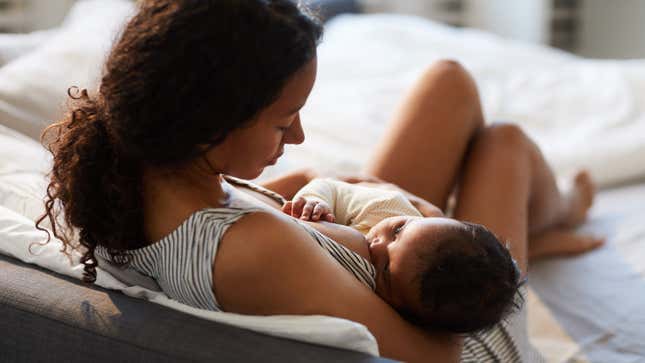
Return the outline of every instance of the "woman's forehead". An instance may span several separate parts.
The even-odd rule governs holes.
[[[288,80],[279,96],[274,103],[266,109],[270,111],[284,113],[295,112],[304,105],[308,98],[315,83],[317,68],[317,60],[314,58],[298,71]]]

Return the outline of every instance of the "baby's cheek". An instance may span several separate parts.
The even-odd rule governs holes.
[[[386,291],[382,277],[382,273],[377,272],[376,281],[376,287],[375,291],[378,296],[387,303],[392,306],[394,306],[394,302],[390,294]]]

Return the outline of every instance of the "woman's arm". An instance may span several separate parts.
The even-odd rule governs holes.
[[[214,291],[224,310],[241,314],[268,315],[278,314],[325,315],[348,319],[365,325],[376,338],[381,354],[387,357],[410,362],[418,362],[431,360],[439,362],[458,362],[461,352],[461,338],[447,334],[431,334],[420,329],[403,320],[391,307],[344,269],[323,250],[317,244],[306,231],[287,216],[261,212],[244,217],[230,228],[222,240],[214,265],[213,274]]]
[[[287,200],[291,200],[296,193],[300,189],[316,177],[316,172],[312,169],[300,169],[260,183],[259,184],[265,188],[273,191],[281,195]]]

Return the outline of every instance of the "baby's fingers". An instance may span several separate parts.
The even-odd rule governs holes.
[[[289,215],[291,215],[292,207],[293,204],[292,201],[287,201],[282,207],[281,209],[283,213],[285,213]]]
[[[304,207],[303,208],[300,218],[304,220],[310,220],[312,215],[312,213],[317,203],[318,202],[312,201],[307,201]]]
[[[298,218],[301,215],[303,211],[303,207],[305,206],[306,200],[303,198],[299,197],[292,201],[291,216]]]
[[[328,207],[325,204],[321,203],[317,203],[313,209],[312,220],[316,221],[320,219],[321,217],[330,212]]]
[[[331,213],[326,213],[323,218],[328,222],[333,223],[335,222],[335,216]]]
[[[324,213],[325,211],[325,206],[319,203],[314,207],[314,208],[313,212],[311,216],[311,220],[314,221],[318,221],[316,220],[320,219],[320,215]]]

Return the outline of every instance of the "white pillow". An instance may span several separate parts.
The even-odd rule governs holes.
[[[0,66],[1,66],[13,60],[34,50],[47,42],[58,32],[57,28],[47,30],[37,31],[29,33],[20,33],[16,34],[12,33],[0,34]]]
[[[32,52],[20,57],[0,68],[0,123],[31,137],[37,139],[46,125],[61,117],[67,97],[67,89],[72,86],[94,89],[100,79],[100,73],[105,57],[122,26],[134,10],[134,3],[124,0],[85,0],[75,4],[58,32],[43,45]]]
[[[47,182],[46,174],[51,166],[51,156],[39,143],[6,127],[0,125],[0,205],[28,218],[33,221],[40,216],[44,210],[43,198],[45,194]]]

